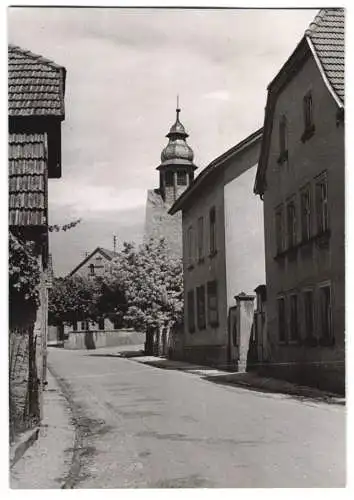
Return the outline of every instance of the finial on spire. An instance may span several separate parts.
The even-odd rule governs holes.
[[[177,106],[176,110],[177,116],[177,120],[179,120],[179,114],[181,110],[179,107],[179,96],[177,93]]]

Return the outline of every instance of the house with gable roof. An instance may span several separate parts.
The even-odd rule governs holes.
[[[320,10],[289,58],[269,85],[261,150],[254,190],[263,200],[264,212],[266,267],[268,359],[262,370],[270,375],[343,393],[345,389],[345,219],[344,76],[344,9],[328,8]]]
[[[145,340],[145,334],[137,332],[130,328],[125,328],[122,318],[113,311],[111,313],[107,312],[95,321],[83,318],[70,324],[52,325],[49,326],[49,332],[50,342],[57,345],[61,345],[67,349],[93,349],[104,347],[126,345],[142,345]],[[110,271],[112,261],[119,253],[102,247],[96,247],[91,253],[87,254],[83,260],[68,274],[68,277],[79,277],[87,280],[99,278]]]
[[[8,123],[9,127],[8,144],[9,200],[9,229],[13,235],[24,241],[33,241],[41,273],[39,291],[41,304],[36,312],[35,328],[28,317],[27,328],[36,344],[37,375],[39,382],[39,389],[43,388],[46,378],[46,362],[48,299],[48,287],[50,283],[51,268],[48,247],[48,179],[61,178],[61,124],[65,117],[64,95],[65,91],[66,69],[41,56],[13,45],[8,45]],[[21,311],[15,311],[17,316],[21,316]]]

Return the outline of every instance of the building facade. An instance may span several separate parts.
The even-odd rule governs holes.
[[[170,210],[171,215],[182,211],[183,235],[183,255],[185,315],[183,339],[178,342],[180,352],[173,355],[199,363],[226,366],[232,365],[239,369],[245,369],[249,339],[253,322],[253,309],[254,289],[265,282],[264,244],[262,202],[254,200],[253,189],[260,149],[262,130],[259,130],[209,164],[175,203]]]
[[[117,255],[116,252],[100,247],[98,247],[84,258],[69,274],[69,276],[79,276],[83,278],[95,277],[104,275],[105,273],[109,271],[110,264],[113,258]]]
[[[9,231],[23,241],[33,242],[41,274],[39,288],[40,304],[36,312],[36,320],[33,326],[30,319],[26,325],[30,346],[34,346],[35,354],[31,352],[29,356],[36,359],[36,385],[39,380],[39,393],[41,394],[46,381],[47,335],[48,327],[48,290],[51,279],[51,270],[49,254],[48,223],[48,179],[61,178],[61,124],[65,117],[64,97],[65,93],[66,69],[51,61],[14,45],[8,45],[8,108],[9,130],[8,142],[9,178]],[[20,316],[22,311],[17,311],[16,315]],[[33,362],[29,370],[33,370]]]
[[[151,238],[157,240],[164,239],[168,250],[173,257],[182,257],[182,222],[180,214],[170,215],[169,210],[178,197],[183,193],[194,179],[194,172],[197,167],[193,162],[194,154],[186,140],[188,136],[183,125],[180,121],[179,116],[181,110],[177,106],[176,115],[176,121],[166,136],[169,140],[168,144],[163,150],[161,154],[161,162],[157,169],[159,172],[159,188],[148,191],[147,198],[144,239],[147,241]]]
[[[255,186],[255,191],[264,201],[269,365],[265,367],[268,373],[299,382],[338,391],[344,391],[345,332],[345,255],[344,116],[344,9],[323,9],[318,14],[294,52],[269,86],[262,147]]]

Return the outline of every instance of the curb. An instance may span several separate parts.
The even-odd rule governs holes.
[[[258,392],[283,395],[308,400],[313,400],[329,404],[346,405],[346,399],[342,395],[319,390],[311,387],[294,384],[286,381],[266,377],[258,378],[251,377],[247,380],[236,377],[236,379],[234,374],[221,370],[216,374],[206,373],[208,370],[213,371],[212,367],[203,367],[198,365],[186,364],[177,360],[169,363],[156,357],[151,356],[131,358],[129,360],[160,369],[182,371],[198,376],[203,379],[210,382],[220,383]],[[240,372],[236,375],[243,375]]]
[[[40,430],[40,426],[38,426],[33,429],[29,430],[22,434],[20,438],[10,449],[10,468],[12,468],[20,459],[31,445],[38,439]]]

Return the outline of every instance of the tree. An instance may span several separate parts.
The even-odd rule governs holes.
[[[39,293],[38,288],[40,281],[40,270],[38,261],[33,242],[27,241],[18,236],[16,237],[10,230],[9,235],[9,307],[10,325],[23,323],[29,318],[33,319],[36,310],[39,305]]]
[[[81,320],[90,320],[95,321],[99,315],[98,304],[101,293],[99,283],[95,280],[88,279],[77,276],[57,278],[53,280],[53,286],[49,291],[49,306],[48,310],[49,318],[49,323],[58,325],[63,323],[72,324]]]
[[[127,304],[127,309],[124,316],[125,321],[137,330],[146,332],[157,331],[164,327],[168,328],[182,321],[183,311],[183,273],[181,260],[171,257],[163,240],[157,241],[151,240],[136,248],[133,244],[125,243],[122,250],[113,261],[110,271],[112,278],[120,283],[124,291]]]
[[[107,276],[105,277],[85,278],[78,276],[70,276],[63,278],[56,278],[53,283],[53,287],[49,290],[49,320],[50,324],[59,325],[63,323],[72,324],[78,321],[88,321],[97,322],[99,318],[108,317],[113,321],[121,322],[126,308],[124,291],[123,292],[119,283]]]

